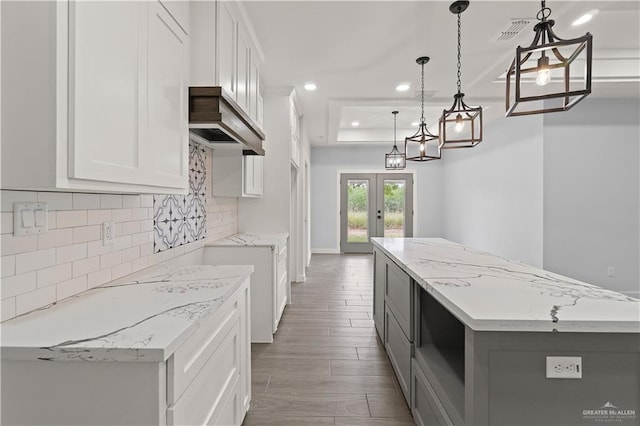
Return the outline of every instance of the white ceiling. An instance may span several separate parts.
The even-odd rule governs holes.
[[[431,61],[425,66],[426,116],[428,123],[435,123],[443,110],[451,105],[456,83],[456,16],[449,12],[449,1],[243,1],[265,54],[262,77],[265,90],[295,87],[300,103],[309,140],[315,145],[357,143],[386,142],[393,140],[393,110],[398,109],[398,140],[415,131],[411,124],[419,119],[420,67],[414,61],[419,56],[431,56]],[[462,16],[462,83],[468,105],[483,105],[485,112],[485,123],[503,115],[505,86],[501,78],[512,59],[517,45],[528,45],[532,40],[536,14],[540,6],[540,1],[491,1],[473,0]],[[594,36],[594,81],[592,97],[640,97],[640,1],[555,1],[549,0],[546,5],[551,8],[557,34],[564,39],[580,36],[589,30]],[[532,23],[508,42],[495,40],[514,18],[528,18]],[[601,10],[592,20],[578,28],[570,24],[584,13],[593,9]],[[412,89],[402,94],[394,89],[400,82],[409,82]],[[315,92],[304,91],[306,81],[313,81],[319,86]],[[353,129],[351,121],[359,121],[361,125]]]

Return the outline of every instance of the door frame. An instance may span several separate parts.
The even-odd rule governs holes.
[[[336,230],[335,228],[336,246],[335,253],[339,254],[342,253],[341,240],[341,176],[344,174],[368,174],[372,175],[385,174],[389,175],[396,174],[404,175],[409,173],[412,177],[413,183],[412,203],[413,211],[412,229],[415,235],[418,213],[417,195],[419,189],[417,177],[415,169],[396,170],[376,169],[337,169],[336,174],[336,203],[335,216]]]

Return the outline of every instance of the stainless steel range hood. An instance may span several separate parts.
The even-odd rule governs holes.
[[[198,142],[209,144],[230,143],[238,143],[243,145],[243,155],[265,155],[262,145],[265,135],[259,127],[220,86],[215,87],[189,87],[189,131]]]

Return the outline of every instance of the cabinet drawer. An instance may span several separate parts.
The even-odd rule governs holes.
[[[413,300],[412,281],[408,274],[403,271],[393,262],[385,257],[385,302],[392,310],[399,324],[409,341],[413,342],[413,322],[411,321],[413,308]]]
[[[412,344],[407,339],[394,315],[387,306],[385,310],[385,332],[384,339],[385,347],[393,368],[395,372],[407,403],[409,403],[410,391],[411,370]]]
[[[170,406],[180,399],[187,388],[207,363],[217,357],[221,356],[226,337],[232,329],[236,326],[240,316],[240,305],[239,296],[236,295],[230,299],[216,313],[206,320],[204,324],[177,349],[174,354],[168,361],[167,401]],[[219,375],[227,374],[221,368]]]
[[[167,409],[167,422],[171,425],[200,425],[213,424],[214,420],[222,416],[228,417],[227,398],[231,397],[237,400],[234,404],[235,410],[235,417],[238,418],[240,413],[240,399],[238,395],[237,385],[239,381],[241,365],[241,323],[239,314],[232,316],[223,328],[224,332],[215,350],[192,383],[190,384],[176,403]]]
[[[412,414],[417,425],[421,426],[442,425],[452,425],[454,424],[446,413],[445,409],[437,397],[433,389],[426,378],[420,367],[415,359],[412,359],[411,376],[411,401],[410,406]]]

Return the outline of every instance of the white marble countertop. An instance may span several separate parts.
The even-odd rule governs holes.
[[[372,238],[373,243],[410,275],[415,281],[471,329],[478,331],[516,331],[607,332],[640,333],[640,300],[596,286],[463,246],[443,239],[425,238]]]
[[[7,359],[63,361],[81,360],[90,361],[164,361],[193,333],[200,323],[216,311],[253,272],[253,266],[176,265],[153,267],[101,286],[94,288],[58,303],[9,320],[1,325],[2,358]]]
[[[239,233],[207,244],[207,246],[223,246],[227,247],[238,246],[247,246],[260,247],[258,246],[275,247],[286,241],[289,233],[283,232],[281,233]]]

